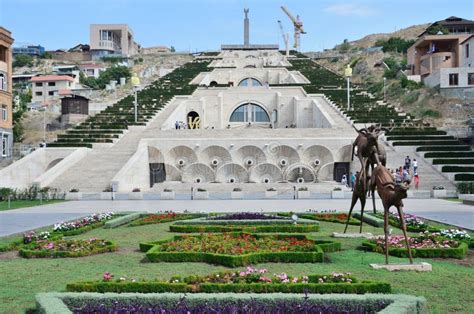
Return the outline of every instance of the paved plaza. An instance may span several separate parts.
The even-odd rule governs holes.
[[[181,212],[186,210],[192,212],[221,212],[254,211],[276,212],[287,211],[303,212],[309,209],[316,210],[329,210],[348,211],[350,200],[346,199],[338,200],[326,199],[328,200],[193,200],[181,200],[159,201],[152,200],[126,201],[73,201],[0,212],[0,236],[22,232],[40,227],[98,212],[113,211],[147,211],[151,212],[162,211],[170,211]],[[461,203],[439,199],[406,199],[405,204],[405,211],[429,219],[450,224],[464,228],[474,230],[474,206],[465,205]],[[383,209],[380,200],[376,200],[378,210]],[[369,202],[365,212],[372,212],[372,206]],[[358,204],[354,210],[361,210]]]

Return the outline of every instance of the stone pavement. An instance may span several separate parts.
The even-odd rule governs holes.
[[[317,200],[193,200],[178,200],[164,201],[154,200],[124,201],[73,201],[0,212],[0,236],[14,234],[98,212],[113,211],[147,211],[152,212],[168,210],[179,212],[186,210],[193,212],[213,212],[258,211],[272,212],[287,211],[303,212],[309,209],[318,210],[329,210],[348,211],[350,200],[346,199],[319,199]],[[465,205],[461,203],[438,199],[406,199],[405,204],[405,212],[418,215],[425,218],[450,224],[469,229],[474,231],[474,206]],[[366,212],[372,212],[372,204],[368,202]],[[382,208],[380,200],[376,200],[378,211]],[[360,210],[358,204],[354,210]]]

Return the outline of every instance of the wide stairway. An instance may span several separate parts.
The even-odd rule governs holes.
[[[163,112],[167,112],[166,107],[171,103],[174,96],[191,94],[197,87],[188,84],[198,73],[206,70],[208,62],[201,62],[190,62],[177,69],[138,92],[139,113],[138,118],[138,123],[134,123],[133,106],[133,95],[129,96],[72,129],[68,130],[64,136],[60,136],[57,141],[48,145],[50,147],[86,147],[93,148],[85,157],[69,169],[53,182],[50,186],[64,191],[68,191],[74,188],[82,192],[99,192],[109,188],[112,179],[136,151],[139,142],[147,126],[153,124],[154,120],[159,120]],[[102,143],[112,143],[107,145]]]
[[[351,109],[347,110],[347,92],[345,88],[345,81],[343,77],[308,59],[300,59],[291,61],[293,65],[293,70],[298,70],[310,80],[311,84],[302,86],[309,94],[324,93],[326,97],[335,103],[337,111],[343,116],[350,119],[352,123],[361,125],[380,124],[385,127],[393,129],[386,136],[387,143],[388,167],[397,168],[403,165],[404,159],[408,154],[411,159],[416,158],[418,162],[420,177],[420,189],[430,190],[434,186],[442,185],[449,190],[456,190],[454,182],[469,181],[474,181],[474,153],[470,146],[421,120],[393,106],[375,98],[359,86],[351,86]]]

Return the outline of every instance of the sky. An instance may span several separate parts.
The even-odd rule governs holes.
[[[11,31],[17,45],[32,44],[39,44],[50,50],[71,48],[79,43],[89,43],[89,24],[127,23],[133,29],[136,41],[144,47],[164,45],[175,47],[177,51],[194,51],[217,50],[221,44],[243,44],[243,9],[247,6],[250,10],[250,44],[279,44],[283,50],[284,44],[277,21],[281,20],[285,29],[289,33],[292,44],[293,28],[291,22],[279,7],[284,4],[295,16],[299,14],[307,34],[301,36],[301,51],[320,51],[326,48],[331,48],[345,39],[355,40],[369,34],[390,32],[416,24],[428,23],[443,19],[453,15],[468,19],[474,19],[474,0],[356,0],[350,1],[306,0],[120,0],[0,0],[0,25]]]

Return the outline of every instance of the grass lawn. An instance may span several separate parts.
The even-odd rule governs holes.
[[[80,258],[50,259],[24,259],[17,256],[16,252],[0,253],[0,313],[23,313],[27,310],[35,307],[34,295],[39,292],[64,291],[67,283],[76,281],[101,279],[104,272],[110,272],[117,277],[125,276],[138,279],[142,278],[151,279],[157,278],[167,280],[173,275],[207,274],[227,268],[203,263],[141,263],[145,255],[138,251],[138,242],[156,240],[170,237],[173,233],[168,232],[168,226],[172,223],[165,223],[131,227],[121,227],[114,229],[106,229],[100,228],[72,238],[84,238],[97,237],[118,242],[119,248],[118,252],[104,254]],[[362,243],[362,239],[338,239],[343,245],[343,252],[328,253],[325,263],[306,264],[280,263],[259,264],[258,268],[267,268],[270,273],[286,272],[291,275],[302,275],[315,273],[322,274],[334,272],[350,272],[359,279],[378,280],[386,281],[392,284],[393,293],[401,293],[427,297],[430,313],[472,313],[474,302],[472,295],[474,287],[474,253],[472,249],[464,260],[444,259],[416,259],[417,262],[426,261],[433,265],[433,273],[393,272],[374,270],[369,267],[369,263],[384,263],[384,255],[355,250]],[[333,239],[328,236],[335,231],[342,232],[345,225],[334,223],[320,222],[321,231],[309,235],[318,239]],[[383,229],[364,224],[364,231],[382,235]],[[389,257],[392,263],[407,262],[407,259]],[[349,226],[349,232],[358,232],[358,226]],[[394,233],[401,233],[398,229],[394,228]]]
[[[32,207],[42,205],[57,203],[62,202],[66,202],[63,200],[42,200],[44,201],[36,200],[16,200],[10,202],[10,209],[9,206],[8,201],[1,201],[0,204],[0,211],[3,211],[13,209],[23,208],[28,207]]]

